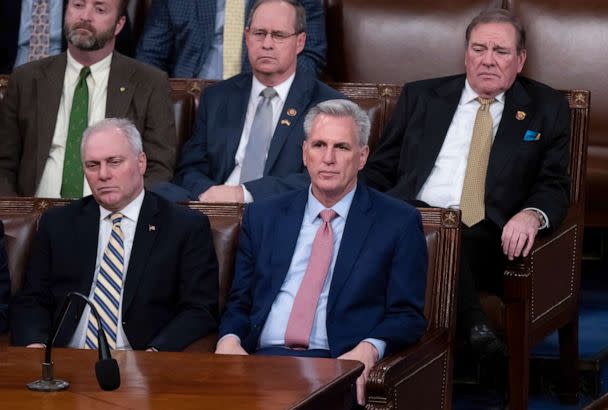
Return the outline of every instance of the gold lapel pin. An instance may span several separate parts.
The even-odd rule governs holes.
[[[520,121],[524,120],[526,116],[526,113],[522,111],[517,111],[516,115],[516,119]]]
[[[289,126],[291,125],[290,121],[286,119],[282,119],[280,122],[282,126],[283,125]]]
[[[153,225],[149,225],[149,231],[155,231],[156,229],[157,228]]]
[[[293,108],[289,108],[287,111],[287,115],[292,117],[297,115],[297,110]]]
[[[119,88],[120,92],[125,92],[126,90],[127,89],[123,86]]]

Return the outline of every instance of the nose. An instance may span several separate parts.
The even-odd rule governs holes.
[[[111,175],[111,172],[109,168],[106,164],[102,163],[99,168],[99,179],[104,181],[110,179]]]
[[[482,63],[486,66],[493,66],[495,63],[494,53],[490,50],[489,50],[485,52],[483,56]]]
[[[87,4],[79,10],[79,14],[80,20],[87,21],[91,21],[91,19],[93,11],[93,7]]]
[[[272,38],[271,32],[268,32],[264,38],[262,42],[262,47],[266,49],[272,49],[274,46],[274,41]]]
[[[322,158],[323,162],[327,164],[331,164],[335,162],[335,154],[334,149],[330,148],[332,147],[327,147],[323,153],[323,157]]]

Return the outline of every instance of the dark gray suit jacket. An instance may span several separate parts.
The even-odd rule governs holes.
[[[10,78],[7,93],[0,109],[0,195],[33,196],[39,184],[50,150],[62,93],[64,76],[67,62],[66,52],[62,54],[26,64],[17,68]],[[148,166],[145,177],[147,186],[171,179],[175,162],[176,135],[169,83],[165,74],[159,70],[114,52],[109,75],[106,108],[106,117],[128,118],[133,121],[142,135],[144,150],[148,158]]]

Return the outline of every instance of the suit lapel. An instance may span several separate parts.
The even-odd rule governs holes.
[[[74,244],[74,250],[78,251],[73,253],[77,261],[75,265],[79,271],[78,273],[81,279],[78,291],[86,295],[89,295],[95,274],[96,261],[97,255],[100,218],[99,205],[92,197],[84,198],[82,207],[75,220],[76,234],[75,238],[78,242]]]
[[[510,159],[519,147],[529,123],[534,114],[530,105],[530,99],[528,94],[517,80],[505,95],[505,104],[498,130],[491,149],[487,177],[487,181],[499,174],[510,161]],[[524,120],[517,120],[516,116],[518,111],[522,111],[526,114]],[[486,183],[486,187],[493,185]]]
[[[125,57],[115,52],[112,57],[112,59],[108,81],[106,105],[106,118],[123,118],[127,117],[129,107],[135,91],[136,86],[136,82],[130,82],[134,72],[134,68],[133,64],[127,64]]]
[[[158,216],[158,206],[157,199],[146,191],[139,215],[134,238],[129,263],[123,297],[123,303],[122,316],[125,317],[136,293],[144,273],[149,255],[150,255],[157,236],[157,232],[162,231],[162,222]],[[154,227],[154,229],[149,228]]]
[[[287,139],[300,128],[300,119],[305,113],[307,106],[310,101],[310,95],[314,87],[314,78],[304,75],[300,75],[296,72],[295,77],[288,94],[271,142],[264,171],[264,175],[268,175],[278,158],[281,150]]]
[[[36,166],[36,186],[40,180],[50,151],[57,120],[57,116],[62,96],[65,73],[67,61],[67,55],[64,53],[47,60],[48,64],[40,67],[40,75],[36,75],[34,87],[37,89],[36,113],[37,129],[37,136],[38,146]]]
[[[301,227],[308,196],[308,190],[302,190],[290,203],[286,205],[276,217],[275,228],[273,240],[273,248],[271,252],[270,264],[271,274],[271,290],[265,308],[270,309],[271,304],[275,299],[285,279],[291,263]]]
[[[419,143],[421,147],[418,166],[416,167],[419,171],[416,181],[415,193],[418,193],[430,174],[440,151],[457,108],[464,85],[464,76],[456,78],[452,81],[437,88],[435,96],[429,99],[426,113],[424,129],[420,137],[426,140]]]
[[[367,237],[367,234],[373,223],[373,217],[368,189],[362,184],[358,184],[347,218],[341,242],[333,272],[328,299],[327,310],[328,316],[336,302],[337,298],[353,270],[353,266],[357,259],[363,245]]]
[[[252,75],[243,75],[235,80],[234,86],[234,90],[231,90],[224,100],[226,116],[225,123],[225,134],[221,137],[226,138],[226,146],[224,162],[230,165],[226,167],[227,173],[225,178],[228,178],[235,165],[235,157],[240,141],[243,130],[252,84]]]

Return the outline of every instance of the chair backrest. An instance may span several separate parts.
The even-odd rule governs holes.
[[[450,75],[464,71],[465,29],[472,18],[487,7],[502,7],[504,0],[444,0],[426,1],[382,0],[324,0],[328,43],[326,77],[334,81],[392,83],[397,84],[427,78]]]
[[[428,329],[447,328],[452,336],[455,326],[457,273],[459,264],[460,246],[460,212],[455,210],[436,208],[419,208],[426,238],[428,254],[427,285],[425,297],[425,314],[428,324]]]

